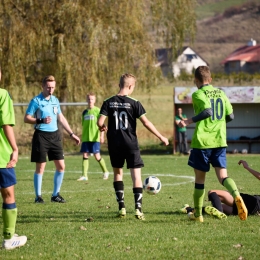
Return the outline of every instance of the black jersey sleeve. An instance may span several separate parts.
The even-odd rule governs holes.
[[[140,118],[142,115],[146,114],[146,112],[144,108],[140,102],[138,100],[136,103],[136,118]]]
[[[108,116],[108,101],[106,101],[108,100],[104,101],[101,107],[100,111],[100,115]]]

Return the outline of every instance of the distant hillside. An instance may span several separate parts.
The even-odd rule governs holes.
[[[228,8],[222,13],[197,21],[197,34],[194,43],[191,47],[195,49],[210,65],[211,69],[215,72],[224,71],[220,63],[225,57],[237,48],[243,45],[246,45],[248,41],[252,38],[257,41],[257,44],[260,44],[260,1],[242,1],[244,4],[237,6],[238,1],[233,1],[237,4]],[[198,1],[199,4],[208,3],[214,4],[215,9],[217,4],[222,5],[223,1],[211,0],[206,1]],[[226,3],[232,1],[225,1]]]

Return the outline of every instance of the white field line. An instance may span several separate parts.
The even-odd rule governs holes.
[[[195,178],[192,176],[177,175],[171,174],[165,174],[155,173],[157,174],[151,173],[147,173],[143,174],[142,172],[142,176],[155,176],[159,178],[160,177],[168,177],[186,179],[185,181],[181,182],[166,183],[161,180],[162,178],[159,179],[162,181],[162,187],[167,186],[176,186],[194,182]],[[61,187],[61,194],[68,193],[84,193],[98,191],[102,191],[106,190],[109,191],[110,189],[103,189],[105,188],[92,190],[93,189],[83,190],[72,191],[68,190],[63,190]],[[19,192],[16,190],[17,195],[18,194],[34,194],[34,191],[28,192]],[[77,173],[81,175],[82,171],[68,171],[70,170],[64,172],[66,176],[66,172],[69,173]],[[103,172],[89,172],[88,174],[92,175],[93,174],[98,174],[102,177]],[[29,172],[33,173],[35,171],[33,170],[28,171],[26,170],[22,170],[18,172]],[[105,182],[108,182],[113,180],[112,174],[110,172],[110,177],[108,181]],[[53,192],[47,192],[43,190],[42,189],[42,194],[50,194]],[[54,169],[53,171],[49,170],[44,171],[50,173],[54,173]],[[127,187],[126,185],[124,189],[132,189],[132,186]],[[124,175],[130,175],[130,172],[124,172]],[[75,175],[75,183],[77,177]],[[111,191],[113,191],[113,189],[111,185]],[[33,179],[32,177],[32,181],[33,183]],[[101,179],[101,181],[105,181],[103,180]],[[19,183],[19,178],[18,181]]]

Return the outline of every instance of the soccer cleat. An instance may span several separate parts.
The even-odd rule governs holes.
[[[187,213],[187,207],[189,207],[189,205],[188,204],[184,204],[184,206],[177,211],[180,213],[188,214]]]
[[[60,196],[59,192],[57,196],[52,196],[51,198],[51,202],[66,203],[66,202],[62,196]]]
[[[238,215],[241,220],[245,220],[247,219],[248,211],[241,196],[239,195],[240,196],[236,196],[235,201],[237,207],[238,213]]]
[[[4,239],[3,243],[2,244],[2,248],[6,249],[7,250],[11,250],[25,245],[27,241],[27,237],[25,236],[19,236],[16,234],[15,233],[11,239]]]
[[[103,175],[103,179],[106,180],[107,180],[109,176],[109,172],[105,172]]]
[[[189,219],[193,221],[204,222],[203,217],[203,216],[196,217],[193,212],[189,212],[187,216],[188,216]]]
[[[207,214],[218,218],[221,219],[226,219],[227,217],[224,213],[211,206],[206,206],[205,209],[204,209]]]
[[[141,213],[139,209],[136,209],[135,213],[135,217],[140,220],[145,220],[144,214],[142,212]]]
[[[126,217],[126,209],[125,208],[121,208],[123,209],[119,210],[118,217],[120,218],[122,218]]]
[[[41,196],[37,196],[37,198],[35,198],[35,203],[44,203],[44,201]]]
[[[88,177],[82,176],[78,179],[76,180],[78,181],[88,181]]]

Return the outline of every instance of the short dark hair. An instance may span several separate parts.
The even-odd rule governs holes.
[[[195,73],[195,78],[201,82],[204,82],[210,79],[211,78],[211,74],[210,70],[208,66],[200,66],[196,68]]]
[[[50,75],[48,75],[44,77],[42,81],[43,85],[44,84],[47,82],[51,82],[55,81],[55,80],[54,76]]]

